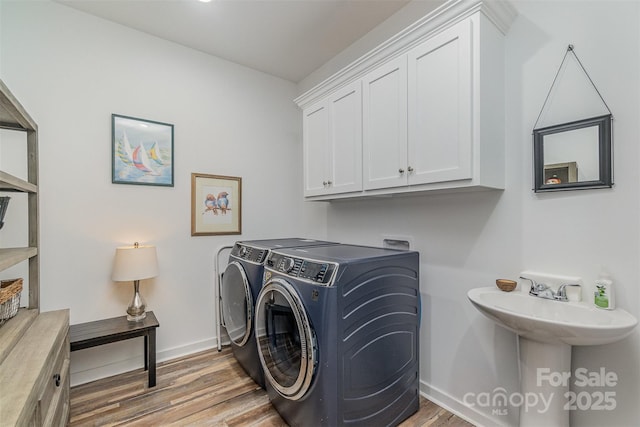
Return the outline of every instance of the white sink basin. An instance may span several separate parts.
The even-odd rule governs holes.
[[[598,309],[585,302],[561,302],[534,297],[523,291],[505,292],[493,287],[471,289],[468,293],[468,298],[479,311],[502,326],[525,338],[537,341],[551,343],[563,343],[571,345],[597,345],[615,342],[629,335],[638,323],[635,317],[622,309],[608,310]]]

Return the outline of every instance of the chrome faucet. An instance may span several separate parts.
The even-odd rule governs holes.
[[[538,283],[533,279],[522,276],[520,276],[520,279],[527,280],[531,281],[531,286],[529,292],[530,295],[541,298],[548,299],[565,302],[569,300],[566,294],[566,286],[581,286],[578,284],[563,284],[559,287],[557,292],[555,292],[547,285],[542,283]]]
[[[522,276],[520,276],[520,279],[528,280],[531,282],[531,286],[529,292],[530,295],[547,299],[555,299],[555,295],[552,289],[547,285],[542,283],[538,283],[533,279]]]

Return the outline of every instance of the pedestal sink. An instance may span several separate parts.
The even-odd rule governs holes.
[[[635,317],[622,309],[608,310],[598,309],[585,302],[562,302],[530,296],[527,291],[504,292],[494,287],[472,289],[468,293],[468,298],[478,310],[501,326],[514,332],[519,336],[520,378],[521,394],[526,397],[539,397],[548,401],[541,400],[540,407],[534,408],[524,405],[520,405],[520,426],[569,426],[569,417],[570,411],[566,409],[569,389],[569,376],[573,374],[571,367],[571,346],[580,345],[599,345],[615,342],[631,334],[638,322]]]

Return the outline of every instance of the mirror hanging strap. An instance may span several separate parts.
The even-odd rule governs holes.
[[[564,56],[547,94],[544,102],[540,112],[539,113],[533,128],[536,129],[539,121],[546,106],[550,96],[569,53],[573,54],[573,55],[587,78],[603,103],[605,107],[611,116],[612,121],[613,119],[613,115],[611,111],[603,97],[575,52],[573,44],[569,44],[566,51]]]

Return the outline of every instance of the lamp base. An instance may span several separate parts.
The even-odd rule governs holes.
[[[133,298],[127,310],[127,320],[136,322],[143,320],[146,316],[146,305],[142,297],[139,292],[139,280],[134,280],[134,293]]]
[[[127,314],[127,320],[133,322],[137,322],[142,320],[146,318],[146,312],[142,313],[143,314],[132,316],[134,315]]]

